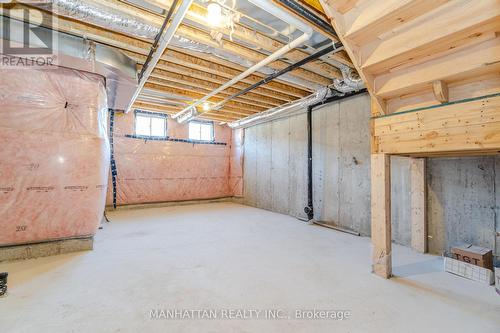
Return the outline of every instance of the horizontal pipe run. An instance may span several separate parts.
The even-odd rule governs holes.
[[[311,35],[307,33],[305,33],[290,43],[281,48],[277,51],[237,76],[232,79],[198,100],[194,103],[188,107],[173,116],[174,119],[185,113],[206,101],[210,98],[216,95],[226,89],[230,87],[240,81],[244,79],[259,69],[276,60],[288,52],[304,43],[309,39]]]
[[[202,113],[195,112],[196,107],[222,91],[228,88],[269,64],[277,60],[290,51],[308,41],[311,37],[313,33],[312,28],[301,20],[292,15],[282,8],[268,0],[248,0],[253,4],[272,15],[302,31],[304,34],[297,38],[288,44],[282,47],[273,53],[245,71],[198,100],[190,106],[184,109],[178,113],[173,115],[174,119],[182,115],[191,112],[192,116],[182,117],[182,121],[186,121],[209,111],[200,112]]]
[[[269,82],[278,77],[284,74],[302,66],[327,54],[333,51],[339,51],[343,49],[343,45],[340,43],[336,43],[322,50],[305,58],[292,65],[285,68],[266,77],[262,80],[232,95],[228,97],[222,101],[216,104],[212,109],[217,110],[221,108],[225,104],[229,101],[250,91]]]
[[[295,13],[323,30],[333,36],[338,37],[338,36],[333,28],[330,24],[319,17],[305,8],[294,0],[278,0],[281,4],[289,9]]]

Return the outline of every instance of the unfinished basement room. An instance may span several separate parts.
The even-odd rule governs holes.
[[[500,0],[0,0],[0,333],[221,332],[471,333],[500,333]]]

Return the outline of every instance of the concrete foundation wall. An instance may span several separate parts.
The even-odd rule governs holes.
[[[370,235],[370,105],[368,95],[351,98],[316,109],[313,113],[313,161],[314,206],[316,219],[357,231],[364,235]],[[500,231],[500,157],[470,157],[466,158],[430,158],[427,165],[429,252],[438,253],[464,241],[495,249],[500,240],[495,233]],[[307,205],[307,142],[306,113],[258,125],[245,129],[244,158],[244,203],[301,218],[307,218],[302,209]],[[409,246],[411,238],[410,211],[410,179],[408,158],[393,156],[392,161],[391,179],[392,183],[392,238],[397,243]]]
[[[369,123],[370,101],[367,95],[350,98],[318,108],[313,113],[313,161],[314,206],[316,219],[359,231],[367,236],[370,231],[370,138]],[[245,130],[244,185],[244,203],[301,218],[307,218],[303,210],[307,203],[307,140],[306,113],[251,127]]]
[[[427,186],[428,242],[428,250],[432,253],[441,253],[456,245],[466,242],[475,244],[493,249],[500,255],[500,248],[495,244],[500,244],[500,239],[496,234],[500,229],[500,157],[490,157],[434,158],[427,159]],[[409,190],[409,160],[403,157],[392,157],[392,171],[391,175],[393,200],[392,213],[393,239],[399,244],[410,245],[410,234],[411,230],[408,218]]]

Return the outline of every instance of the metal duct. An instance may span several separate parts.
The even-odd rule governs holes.
[[[119,10],[105,5],[92,0],[51,0],[52,4],[29,4],[33,6],[48,11],[52,11],[58,15],[89,23],[129,35],[141,38],[154,39],[160,31],[160,27],[152,24],[147,21],[135,16],[130,15]],[[213,55],[221,59],[249,68],[255,65],[255,63],[221,49],[197,42],[184,37],[174,36],[169,44],[180,48]],[[309,89],[319,90],[322,86],[290,75],[285,75],[280,78],[288,83],[301,86]],[[264,67],[259,70],[260,73],[267,75],[273,74],[274,70],[268,67]]]
[[[293,101],[284,105],[276,107],[242,119],[229,123],[228,126],[233,129],[244,128],[256,125],[261,123],[291,115],[299,111],[305,112],[308,106],[318,103],[329,97],[336,96],[342,96],[343,94],[332,90],[328,87],[324,87],[316,92],[299,100]]]
[[[56,13],[58,15],[72,18],[81,21],[90,23],[126,34],[131,34],[140,37],[154,39],[159,32],[160,28],[152,25],[146,21],[118,10],[92,0],[52,0],[49,4],[43,4],[30,3],[31,6]]]
[[[364,88],[365,86],[363,81],[357,72],[351,68],[345,65],[342,65],[338,67],[341,71],[343,79],[335,79],[333,83],[334,88],[340,92],[347,93],[360,90]]]
[[[121,110],[126,108],[128,102],[131,98],[137,86],[137,82],[136,63],[122,53],[113,48],[90,41],[79,37],[37,26],[31,26],[32,29],[36,27],[36,38],[29,38],[29,47],[47,48],[47,44],[52,46],[50,51],[54,54],[54,60],[53,65],[70,68],[101,75],[106,78],[106,86],[108,103],[108,107]],[[4,24],[9,24],[10,32],[8,38],[11,44],[27,46],[24,39],[24,22],[3,16]],[[3,33],[0,28],[0,39],[4,38]]]

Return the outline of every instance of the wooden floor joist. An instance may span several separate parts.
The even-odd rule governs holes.
[[[226,82],[247,68],[214,55],[180,48],[174,45],[170,47],[162,57],[152,77],[152,81],[162,79],[168,82],[169,88],[185,89],[187,96],[195,89],[200,93],[205,93]],[[269,54],[284,46],[283,42],[251,29],[243,24],[237,23],[233,32],[233,40],[228,39],[228,29],[224,30],[225,35],[222,43],[215,42],[208,30],[199,24],[205,23],[206,7],[194,3],[186,21],[182,23],[176,32],[177,36],[215,48],[254,63],[262,60]],[[287,74],[297,82],[293,82],[279,78],[248,93],[239,97],[235,101],[244,107],[238,111],[243,114],[246,106],[266,109],[278,106],[308,95],[317,87],[331,84],[333,78],[341,78],[341,73],[336,67],[317,59]],[[74,20],[59,16],[55,28],[60,31],[92,40],[121,50],[140,64],[144,62],[151,47],[152,40],[127,35],[117,31],[108,30],[109,27],[92,25],[88,22]],[[163,20],[162,16],[132,5],[128,2],[113,0],[105,0],[103,4],[123,13],[137,17],[159,28]],[[269,68],[276,70],[282,69],[297,61],[306,57],[310,54],[298,48],[287,53],[285,57],[268,65]],[[217,95],[216,98],[224,98],[261,80],[266,75],[257,72],[244,79],[233,87]],[[10,16],[19,19],[25,19],[24,10],[30,8],[22,3],[9,4]],[[29,10],[29,20],[50,22],[51,13],[37,10]],[[168,8],[171,1],[155,3],[162,8]],[[342,62],[348,63],[349,59],[341,58]],[[248,47],[253,44],[257,47]],[[164,93],[169,93],[168,89]]]

